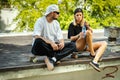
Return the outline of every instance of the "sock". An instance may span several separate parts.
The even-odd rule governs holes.
[[[52,61],[53,59],[55,63],[57,60],[55,57],[52,57]]]
[[[98,64],[97,62],[93,61],[92,60],[93,63]]]

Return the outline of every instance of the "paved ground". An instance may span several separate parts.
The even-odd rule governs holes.
[[[33,67],[37,66],[37,67],[44,64],[43,59],[45,57],[40,57],[40,62],[36,63],[29,62],[28,56],[32,55],[31,54],[31,50],[30,52],[32,46],[31,45],[32,41],[32,37],[30,33],[29,35],[19,36],[21,35],[17,36],[18,35],[14,36],[0,36],[0,70],[11,69],[24,68],[24,67],[28,68],[29,67]],[[115,54],[109,53],[108,50],[104,56],[105,57],[120,58],[120,56],[119,52],[113,53]],[[99,40],[106,40],[107,42],[107,38],[103,37],[103,34],[102,33],[98,33],[97,35],[94,35],[94,39]],[[87,53],[85,54],[79,55],[80,59],[81,57],[82,59],[87,61],[90,60],[88,55],[90,54]],[[74,59],[71,59],[69,55],[68,58],[67,56],[64,60],[63,58],[63,61],[69,61],[73,60],[74,62]],[[100,37],[101,38],[97,38],[98,36],[98,35],[102,35],[98,37]]]

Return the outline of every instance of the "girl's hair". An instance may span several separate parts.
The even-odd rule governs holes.
[[[81,12],[82,13],[82,17],[83,17],[83,10],[80,8],[76,8],[74,12],[74,15],[79,12]],[[82,26],[84,26],[84,20],[83,18],[79,25]],[[74,18],[73,25],[76,26],[77,25],[76,20]]]

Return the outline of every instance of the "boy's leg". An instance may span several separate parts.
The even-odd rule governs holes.
[[[46,56],[44,60],[46,64],[48,70],[50,71],[54,70],[55,61],[51,58]]]
[[[56,62],[54,60],[55,60],[55,57],[54,56],[55,56],[55,54],[52,48],[49,44],[45,43],[46,42],[39,38],[35,40],[33,47],[32,47],[32,50],[31,50],[34,55],[39,55],[39,56],[47,56],[45,57],[45,60],[44,60],[47,66],[48,70],[53,70],[54,69],[54,63]],[[54,59],[53,59],[54,58]]]
[[[76,48],[76,46],[74,42],[68,42],[70,43],[65,43],[65,47],[60,51],[56,52],[56,56],[57,60],[58,61],[65,57],[69,55],[73,52],[77,51]]]
[[[45,43],[45,41],[41,40],[43,39],[37,38],[34,43],[32,47],[32,50],[31,51],[34,55],[45,56],[53,57],[54,56],[54,52],[52,48],[49,44]]]

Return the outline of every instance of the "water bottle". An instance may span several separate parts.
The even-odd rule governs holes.
[[[84,26],[82,27],[82,31],[84,34],[84,39],[86,36],[86,27]]]

